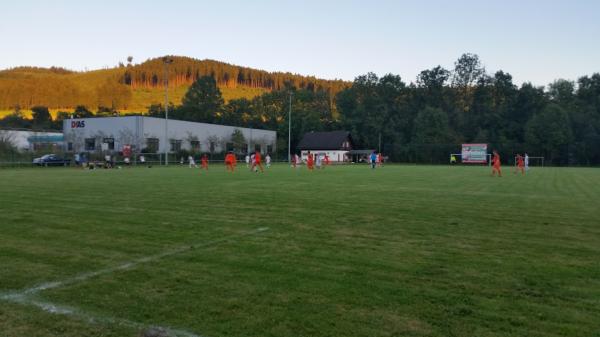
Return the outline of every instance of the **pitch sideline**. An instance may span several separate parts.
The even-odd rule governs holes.
[[[115,324],[140,329],[148,327],[148,325],[124,319],[102,316],[92,315],[84,312],[76,308],[57,305],[49,302],[42,302],[32,297],[38,293],[45,290],[54,289],[82,282],[94,277],[104,275],[123,270],[129,270],[142,264],[195,249],[208,247],[237,238],[241,238],[261,233],[269,230],[269,227],[260,227],[254,230],[228,236],[208,242],[204,242],[188,245],[165,251],[161,253],[140,258],[116,266],[80,274],[63,280],[43,283],[23,290],[19,292],[11,292],[0,294],[0,300],[27,305],[34,306],[52,314],[72,316],[91,323]],[[167,331],[177,336],[194,337],[201,337],[203,336],[185,330],[166,327]]]

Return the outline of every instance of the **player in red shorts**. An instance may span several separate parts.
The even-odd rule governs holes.
[[[261,155],[259,151],[256,151],[255,155],[255,159],[252,166],[251,170],[253,170],[257,167],[260,169],[261,173],[264,173],[264,170],[262,166],[262,160]]]
[[[208,157],[205,153],[201,158],[201,169],[209,170],[208,169]]]
[[[496,172],[500,178],[501,176],[502,178],[501,167],[500,156],[496,150],[493,151],[492,164],[492,176],[495,176]]]
[[[235,169],[236,161],[235,155],[231,152],[229,152],[225,157],[225,163],[227,171],[233,173]]]
[[[307,155],[307,167],[309,171],[313,171],[314,167],[314,159],[313,155],[309,151]]]
[[[517,154],[516,158],[517,162],[517,166],[514,172],[516,174],[519,172],[517,171],[521,171],[522,175],[525,175],[525,170],[524,157],[519,154]]]

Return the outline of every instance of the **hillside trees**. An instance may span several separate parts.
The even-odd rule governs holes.
[[[217,86],[214,78],[210,76],[202,76],[192,84],[185,95],[182,101],[182,105],[177,110],[177,116],[186,120],[211,123],[216,121],[222,109],[224,102],[220,91]]]

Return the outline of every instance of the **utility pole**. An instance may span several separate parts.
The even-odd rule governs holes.
[[[169,139],[168,141],[168,65],[172,63],[174,59],[172,59],[167,56],[163,57],[164,69],[164,75],[165,97],[165,151],[164,149],[165,157],[165,165],[168,165]]]
[[[293,94],[290,90],[289,101],[289,107],[288,126],[288,163],[291,164],[291,116],[292,112],[291,108],[292,102],[292,96]]]

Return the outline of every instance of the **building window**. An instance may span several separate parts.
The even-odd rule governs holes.
[[[262,153],[261,148],[261,144],[255,144],[255,152],[257,152]]]
[[[196,140],[192,140],[191,142],[190,140],[191,150],[194,152],[199,152],[200,150],[200,141]]]
[[[273,150],[273,146],[271,145],[267,145],[267,153],[272,154]]]
[[[73,144],[72,142],[68,142],[67,147],[67,151],[72,151],[73,149]]]
[[[171,152],[177,152],[181,151],[181,147],[182,141],[180,140],[172,139],[170,140]]]
[[[230,142],[228,143],[226,143],[226,150],[227,152],[232,151],[234,151],[234,144]]]
[[[144,152],[150,153],[154,153],[158,152],[159,146],[159,139],[157,138],[147,138],[146,141],[146,151]]]
[[[102,142],[107,144],[107,149],[110,150],[114,150],[114,138],[104,138]]]
[[[215,149],[215,142],[211,141],[209,144],[209,147],[210,153],[214,153]]]
[[[88,151],[94,151],[95,149],[95,138],[86,138],[85,141],[85,150]]]

